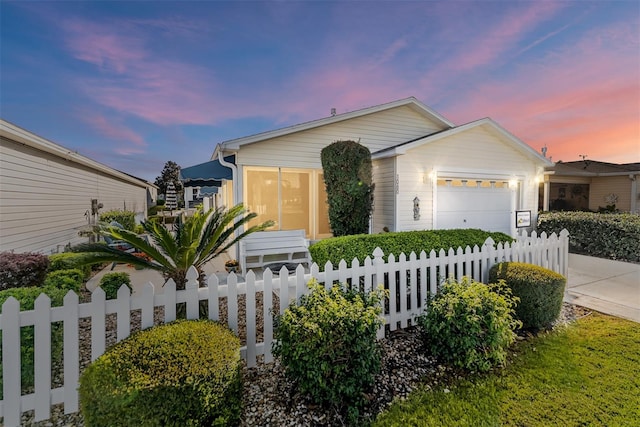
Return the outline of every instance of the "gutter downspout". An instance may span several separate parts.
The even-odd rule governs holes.
[[[636,174],[629,174],[629,178],[631,181],[631,192],[630,209],[631,213],[638,213],[637,203],[638,199],[638,190],[637,179],[638,175]]]
[[[237,166],[235,164],[231,163],[225,161],[222,148],[220,144],[218,144],[215,151],[218,153],[218,160],[220,164],[231,169],[232,171],[232,186],[233,201],[234,205],[237,205],[239,200],[238,187],[239,187],[237,178],[238,174]],[[236,245],[234,258],[239,260],[239,247],[240,246]],[[241,230],[237,228],[234,232],[234,237],[238,236]],[[241,227],[243,232],[244,227]],[[237,153],[236,156],[237,159]]]

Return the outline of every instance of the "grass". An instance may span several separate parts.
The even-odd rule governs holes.
[[[570,426],[640,426],[640,324],[600,314],[594,313],[569,326],[516,344],[506,368],[486,375],[472,376],[435,389],[420,388],[405,401],[395,403],[374,422],[374,426]]]

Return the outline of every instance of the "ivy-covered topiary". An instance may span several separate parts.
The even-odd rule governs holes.
[[[229,329],[209,320],[179,321],[138,332],[114,346],[88,366],[81,376],[79,389],[81,409],[86,426],[189,426],[236,425],[240,418],[242,385],[241,372],[240,341]]]
[[[35,253],[24,253],[0,252],[0,290],[12,288],[40,286],[44,280],[49,266],[49,260],[46,255]]]
[[[282,316],[277,316],[273,354],[281,359],[287,376],[294,380],[302,392],[308,394],[315,403],[334,406],[353,422],[358,418],[360,409],[364,402],[363,395],[364,390],[373,384],[374,377],[380,368],[380,352],[376,339],[376,334],[383,321],[381,317],[381,301],[384,297],[384,291],[380,290],[365,294],[344,289],[337,285],[328,290],[313,280],[309,285],[311,293],[302,297],[298,306],[294,302]]]
[[[329,208],[329,222],[334,236],[340,236],[367,233],[369,226],[369,219],[372,211],[373,193],[371,153],[368,148],[354,141],[336,141],[321,150],[321,159]]]
[[[536,265],[514,262],[505,262],[494,265],[489,271],[489,281],[494,282],[502,279],[510,289],[513,295],[519,298],[519,302],[515,309],[516,316],[523,324],[524,329],[538,330],[551,327],[560,314],[566,282],[565,277],[551,270]]]
[[[408,256],[411,252],[415,252],[418,256],[423,249],[428,255],[431,250],[438,252],[441,248],[446,251],[450,248],[482,246],[487,238],[491,237],[496,242],[511,242],[515,239],[503,233],[497,232],[488,232],[477,229],[457,229],[453,230],[429,230],[385,233],[381,234],[346,236],[324,239],[310,246],[309,250],[313,261],[323,270],[326,262],[330,260],[335,267],[343,259],[349,263],[356,257],[361,264],[367,256],[371,257],[375,248],[379,246],[386,256],[393,253],[396,257],[403,253]]]
[[[486,371],[505,362],[508,348],[516,339],[515,331],[521,324],[512,317],[517,298],[511,296],[509,289],[502,283],[487,285],[465,277],[459,282],[452,279],[443,284],[439,292],[427,302],[426,312],[418,318],[418,324],[422,329],[425,343],[434,356],[457,367],[473,371]]]
[[[61,289],[67,291],[71,290],[77,293],[79,293],[84,282],[84,273],[79,269],[69,269],[65,270],[59,270],[48,273],[42,287],[49,287],[57,289]]]
[[[20,311],[34,310],[35,301],[42,293],[46,294],[51,300],[51,306],[54,307],[63,305],[63,299],[67,292],[65,289],[57,289],[49,287],[24,287],[20,288],[13,288],[0,291],[0,313],[2,313],[2,306],[10,296],[14,298],[20,303]],[[34,326],[25,326],[20,329],[21,347],[21,380],[23,390],[32,387],[34,383]],[[51,326],[51,350],[53,365],[57,364],[62,360],[63,338],[63,326],[61,322],[54,322]],[[0,362],[0,399],[2,394],[2,365]],[[2,360],[2,347],[0,344],[0,360]],[[0,331],[0,343],[2,334]]]
[[[117,298],[117,293],[122,285],[126,285],[131,292],[132,288],[129,274],[125,272],[110,272],[112,273],[107,273],[101,278],[99,283],[99,287],[102,288],[106,295],[106,299],[113,299]]]

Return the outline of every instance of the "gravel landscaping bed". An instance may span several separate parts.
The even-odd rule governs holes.
[[[244,408],[240,426],[312,426],[343,425],[343,421],[336,411],[311,404],[304,396],[296,392],[294,385],[286,379],[281,365],[276,361],[268,364],[260,363],[254,368],[244,368]],[[419,385],[434,387],[448,383],[458,375],[451,369],[441,365],[434,359],[426,355],[417,328],[413,327],[388,333],[380,343],[382,347],[382,367],[374,387],[367,395],[368,403],[365,409],[365,417],[372,418],[387,407],[393,400],[406,398],[411,391]],[[34,423],[32,411],[23,414],[23,425],[39,427],[66,426],[84,426],[82,416],[78,413],[64,415],[62,405],[55,405],[50,420]],[[580,317],[591,314],[591,310],[564,303],[560,317],[554,327],[561,327],[570,323]],[[81,323],[81,365],[82,369],[90,362],[90,319],[83,319]],[[108,337],[107,345],[115,342],[115,316],[110,316],[107,322]],[[132,331],[139,330],[140,324],[140,314],[135,312],[132,316]],[[226,304],[222,300],[221,309],[222,321],[226,318]],[[155,318],[158,325],[163,316],[162,310],[156,310]],[[239,335],[244,336],[244,324],[239,324]],[[243,318],[243,305],[241,301],[239,319]],[[274,306],[278,299],[274,294]],[[261,319],[260,309],[257,320]],[[61,381],[59,376],[54,381]],[[258,299],[259,308],[262,302]],[[527,339],[523,335],[519,339]]]

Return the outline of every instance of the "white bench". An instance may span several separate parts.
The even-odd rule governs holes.
[[[305,263],[310,266],[309,242],[305,235],[305,230],[287,230],[254,232],[243,238],[239,243],[239,261],[242,268],[242,274],[245,275],[247,270],[253,268],[261,268],[265,264],[278,262],[297,263]]]

